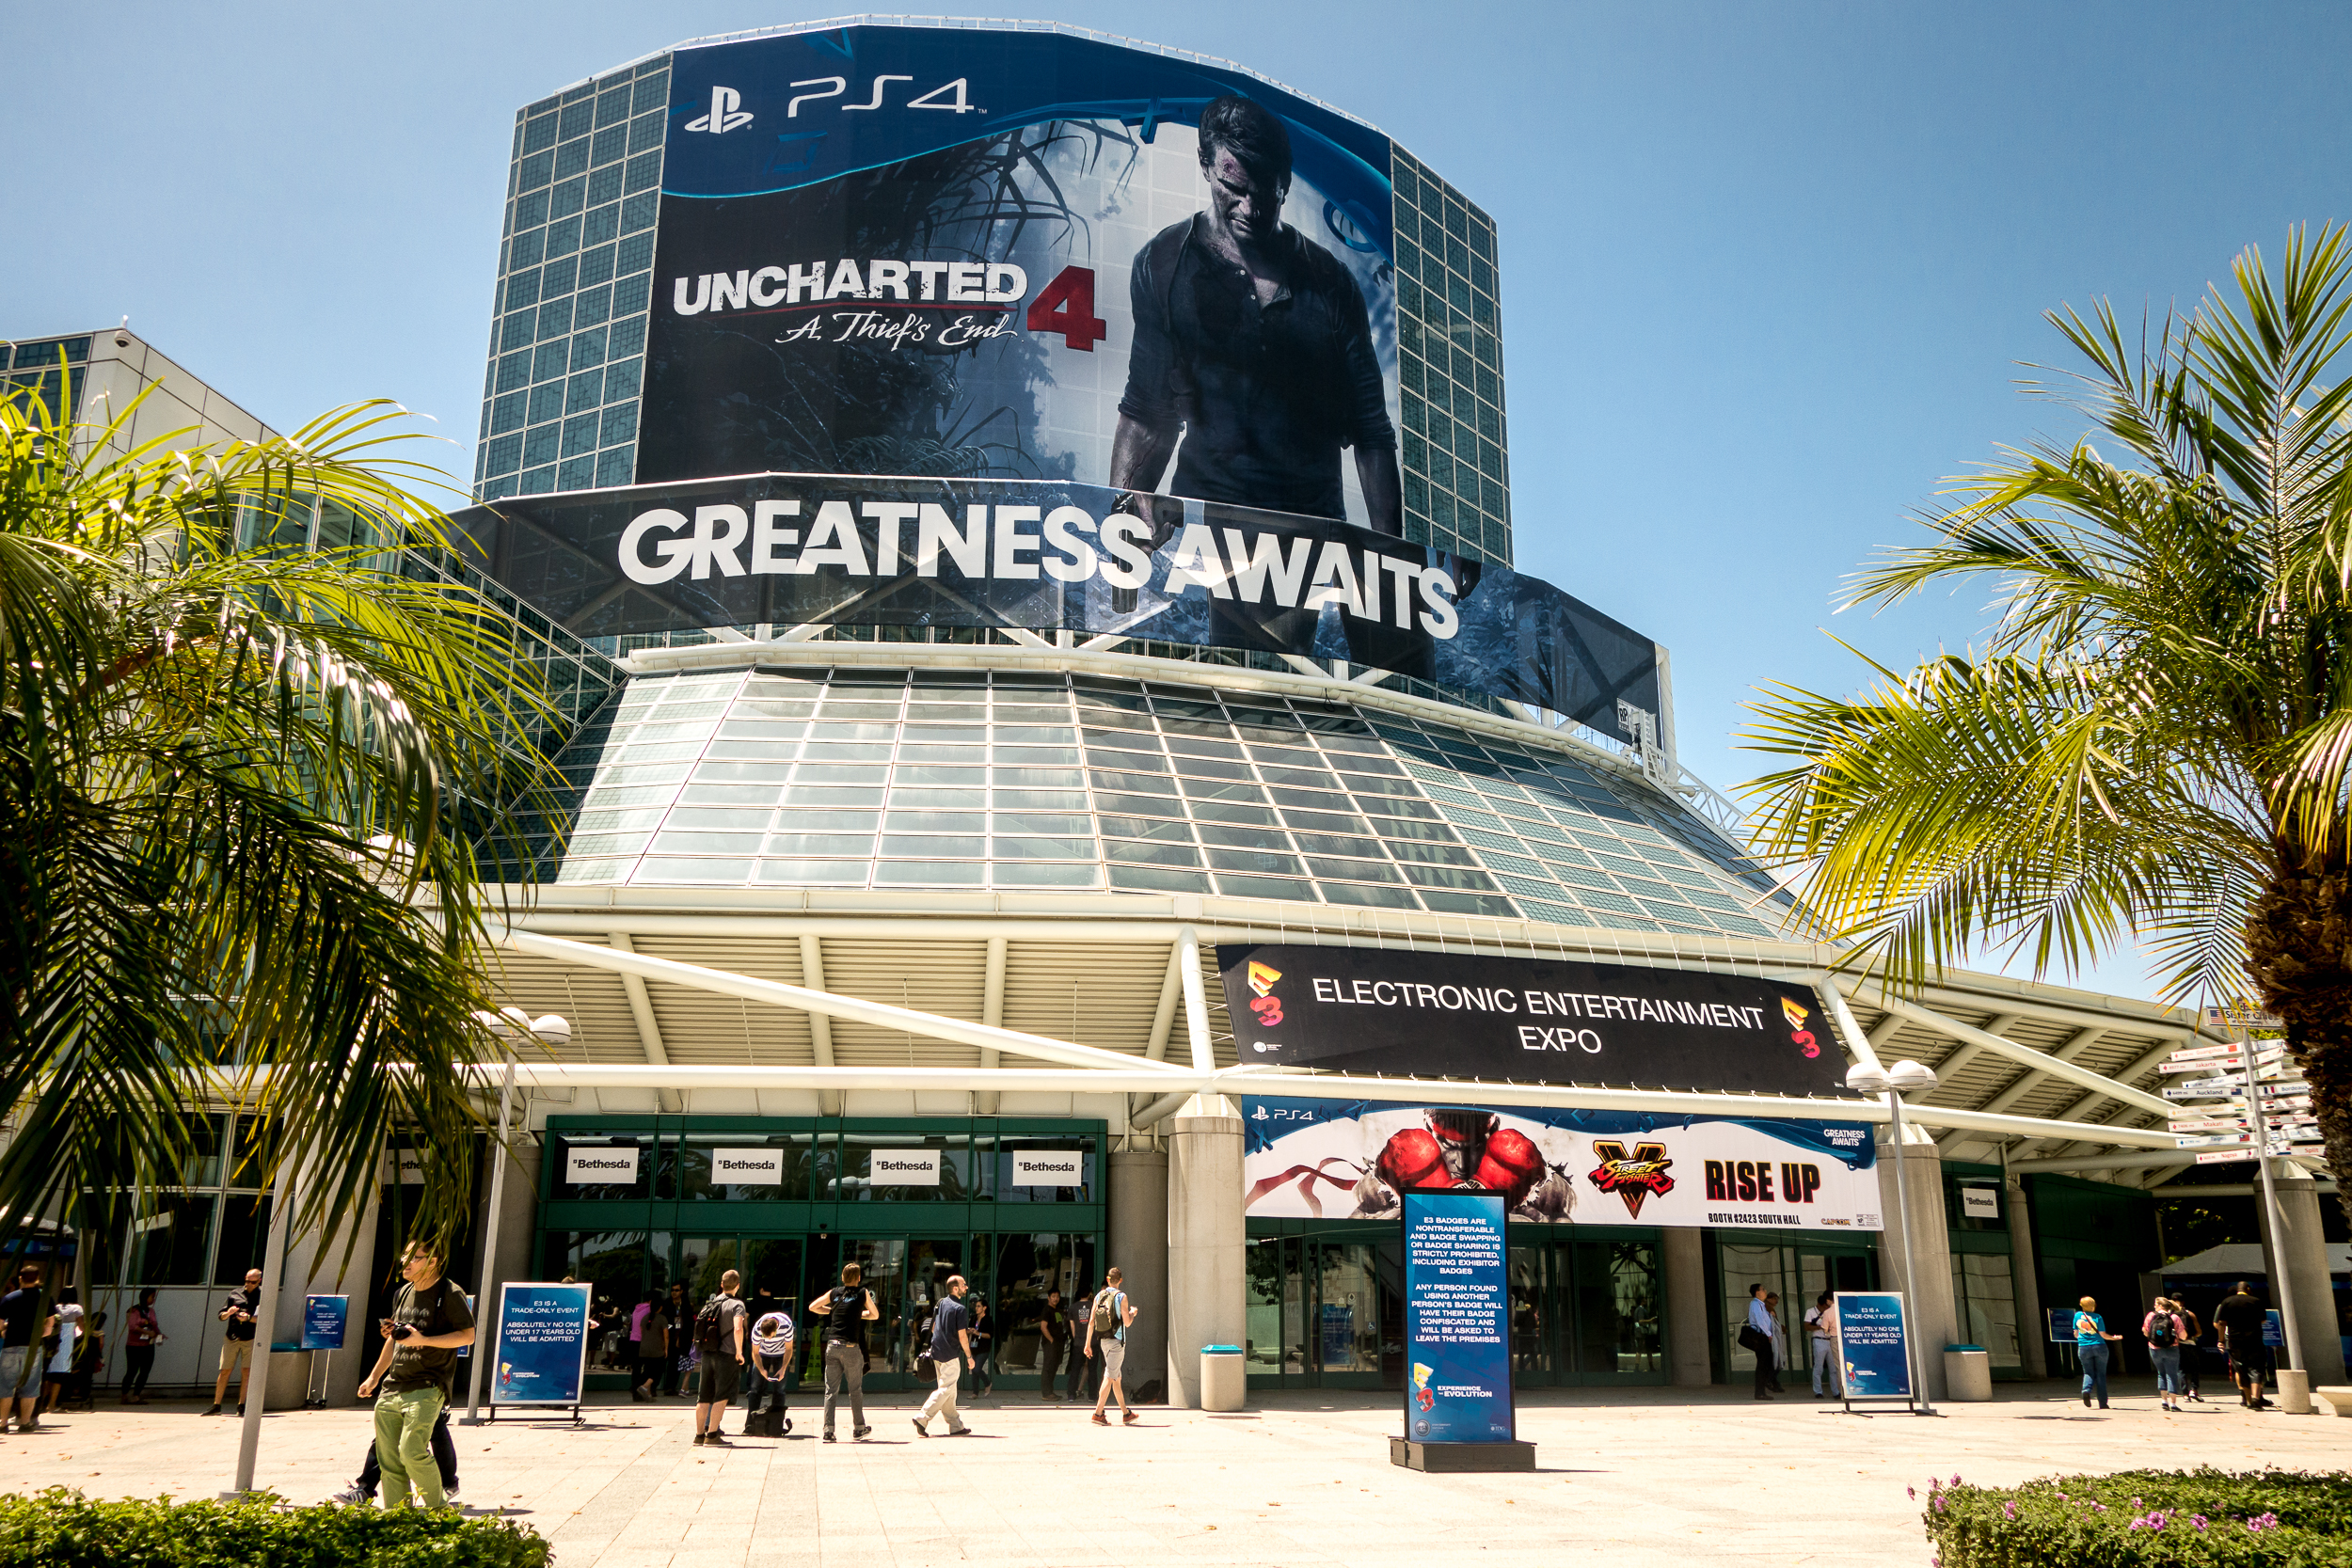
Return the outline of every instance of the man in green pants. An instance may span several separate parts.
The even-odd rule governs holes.
[[[374,1411],[375,1450],[382,1476],[383,1504],[387,1509],[406,1504],[412,1485],[425,1507],[438,1508],[446,1504],[438,1470],[429,1445],[436,1420],[449,1400],[457,1350],[474,1342],[476,1328],[462,1288],[441,1276],[442,1259],[429,1245],[412,1241],[403,1256],[404,1285],[397,1295],[391,1316],[380,1322],[386,1341],[381,1358],[357,1390],[363,1399],[382,1388]]]

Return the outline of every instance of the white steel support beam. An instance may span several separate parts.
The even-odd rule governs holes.
[[[1962,1040],[1934,1068],[1940,1079],[1958,1071],[1969,1064],[1984,1048],[1979,1041]],[[2024,1015],[2016,1012],[2006,1012],[1995,1015],[1981,1026],[1986,1034],[2006,1038],[2006,1031],[2020,1022]]]
[[[1183,993],[1184,949],[1181,943],[1172,943],[1168,960],[1148,1037],[1146,1053],[1148,1060],[1165,1060],[1178,1001]]]
[[[1990,1112],[2004,1112],[2039,1087],[2041,1075],[2030,1069],[2021,1072],[1991,1099],[1983,1108]],[[2051,1053],[2054,1059],[2071,1062],[2104,1037],[2106,1031],[2098,1027],[2088,1027],[2079,1031]],[[2161,1054],[2168,1054],[2178,1047],[2169,1043],[2160,1049]]]
[[[1833,977],[1824,975],[1812,982],[1815,992],[1823,1000],[1836,1022],[1839,1033],[1858,1065],[1878,1069],[1881,1066],[1877,1052],[1878,1039],[1863,1031],[1852,1014],[1843,991]]]
[[[1204,990],[1200,972],[1200,944],[1196,930],[1188,925],[1178,935],[1176,949],[1185,1009],[1192,1070],[1205,1075],[1216,1070]]]
[[[1124,1069],[1137,1066],[1137,1057],[899,1006],[640,955],[622,954],[613,950],[509,928],[497,940],[518,952],[675,983],[716,993],[795,1008],[815,1015],[841,1018],[913,1034],[1076,1067]]]
[[[802,935],[799,942],[803,980],[810,988],[820,991],[826,990],[820,938],[814,933]],[[819,1068],[832,1069],[834,1065],[830,1017],[813,1011],[808,1014],[814,1064]],[[838,1093],[819,1090],[819,1114],[830,1117],[840,1115],[841,1104]]]
[[[2128,1087],[2092,1070],[1998,1037],[1879,990],[1866,1000],[1888,1012],[1897,1013],[1957,1039],[1975,1041],[1987,1050],[2157,1115],[2169,1115],[2171,1107],[2160,1099]],[[1835,976],[1832,983],[1852,995],[1863,990],[1859,983]]]
[[[986,948],[981,1022],[991,1027],[1002,1026],[1008,948],[1007,939],[1000,936],[991,938]],[[994,1091],[983,1090],[975,1093],[975,1115],[995,1116],[1001,1097]],[[983,1047],[980,1053],[980,1066],[985,1070],[997,1069],[1001,1059],[999,1051]]]
[[[2146,1053],[2125,1069],[2119,1076],[2125,1081],[2138,1077],[2153,1069],[2169,1057],[2178,1047],[2169,1042]],[[2062,1121],[2075,1119],[2109,1096],[2094,1092],[2081,1097],[2057,1113],[2053,1119]]]
[[[619,977],[648,1064],[667,1067],[669,1060],[644,980],[637,974],[624,973]],[[608,942],[616,951],[628,954],[636,952],[628,932],[614,929],[607,934]],[[677,1113],[682,1107],[675,1091],[664,1088],[656,1091],[659,1109],[666,1113]]]
[[[2178,1139],[2163,1128],[2148,1129],[2116,1128],[2100,1124],[2055,1121],[2044,1118],[1997,1115],[1906,1101],[1905,1119],[1924,1125],[2025,1138],[2058,1136],[2135,1148],[2177,1148]]]

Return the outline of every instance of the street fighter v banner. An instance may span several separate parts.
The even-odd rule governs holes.
[[[1673,969],[1339,947],[1223,945],[1217,954],[1240,1060],[1364,1073],[1569,1083],[1598,1085],[1846,1098],[1843,1059],[1814,992],[1805,988],[1739,975]]]
[[[1500,1192],[1513,1221],[1560,1225],[1756,1226],[1874,1231],[1882,1227],[1873,1132],[1868,1124],[1792,1119],[1688,1117],[1661,1114],[1244,1097],[1245,1210],[1249,1218],[1393,1219],[1405,1190],[1456,1187]]]
[[[1007,627],[1273,652],[1362,665],[1548,708],[1629,742],[1618,702],[1655,715],[1660,705],[1656,644],[1538,579],[1339,522],[1170,497],[1135,499],[1100,486],[1065,483],[772,474],[755,477],[519,497],[465,510],[453,518],[469,557],[490,577],[579,636],[600,637],[735,626],[823,624],[925,627]]]

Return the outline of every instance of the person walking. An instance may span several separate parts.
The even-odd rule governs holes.
[[[1835,1346],[1836,1318],[1833,1292],[1824,1291],[1820,1294],[1814,1307],[1805,1313],[1804,1321],[1809,1336],[1809,1364],[1813,1395],[1817,1398],[1836,1397],[1837,1389]]]
[[[936,1307],[929,1347],[936,1386],[912,1422],[919,1437],[930,1437],[928,1423],[935,1416],[945,1417],[947,1436],[965,1436],[971,1429],[962,1421],[957,1404],[958,1381],[966,1365],[974,1360],[971,1314],[963,1300],[968,1287],[963,1275],[951,1275],[946,1282],[946,1294]]]
[[[839,1284],[810,1304],[809,1313],[826,1318],[823,1349],[824,1384],[823,1442],[835,1442],[835,1410],[845,1389],[851,1408],[853,1440],[863,1440],[872,1432],[864,1416],[862,1384],[866,1362],[865,1323],[880,1320],[881,1312],[873,1291],[862,1286],[862,1265],[852,1262],[843,1266]]]
[[[1041,1400],[1055,1402],[1060,1398],[1055,1391],[1056,1377],[1065,1359],[1069,1357],[1072,1342],[1060,1291],[1053,1289],[1047,1293],[1039,1323],[1039,1360]]]
[[[722,1417],[741,1382],[747,1330],[745,1305],[739,1300],[740,1275],[731,1268],[721,1275],[720,1291],[705,1304],[695,1319],[694,1344],[700,1359],[700,1395],[695,1413],[695,1446],[728,1446],[722,1433]]]
[[[2204,1357],[2203,1342],[2210,1329],[2182,1299],[2173,1297],[2175,1311],[2184,1323],[2185,1333],[2182,1346],[2182,1369],[2187,1400],[2203,1403],[2201,1393],[2201,1368]]]
[[[0,1425],[13,1413],[19,1435],[43,1431],[37,1418],[36,1408],[41,1388],[44,1359],[42,1344],[56,1323],[42,1290],[40,1267],[27,1263],[18,1270],[15,1288],[0,1298]]]
[[[653,1402],[670,1360],[673,1324],[665,1295],[649,1292],[644,1315],[638,1324],[638,1358],[632,1384],[632,1400],[636,1402]]]
[[[225,1395],[231,1373],[238,1374],[238,1414],[244,1414],[263,1271],[256,1268],[246,1271],[242,1288],[230,1293],[216,1316],[227,1326],[224,1334],[213,1403],[203,1414],[208,1417],[222,1415]]]
[[[438,1509],[447,1503],[440,1472],[432,1456],[432,1431],[448,1405],[458,1350],[475,1343],[475,1323],[463,1289],[442,1275],[443,1259],[435,1246],[412,1240],[401,1257],[403,1282],[389,1316],[379,1322],[386,1341],[377,1364],[357,1388],[360,1399],[376,1395],[374,1452],[381,1471],[384,1508],[407,1506],[413,1494],[422,1506]]]
[[[2078,1359],[2083,1370],[2081,1397],[2085,1407],[2090,1408],[2095,1392],[2098,1409],[2107,1409],[2109,1396],[2107,1380],[2111,1353],[2108,1345],[2121,1341],[2122,1335],[2107,1332],[2093,1297],[2081,1296],[2074,1321]]]
[[[1123,1386],[1123,1361],[1128,1329],[1138,1313],[1124,1291],[1122,1270],[1113,1266],[1105,1271],[1105,1287],[1096,1294],[1089,1317],[1086,1352],[1090,1361],[1100,1349],[1102,1356],[1101,1379],[1091,1418],[1093,1424],[1109,1425],[1104,1413],[1106,1399],[1115,1396],[1122,1414],[1122,1424],[1135,1424],[1139,1418],[1127,1402]]]
[[[682,1382],[690,1356],[690,1332],[692,1315],[684,1282],[679,1280],[669,1287],[666,1302],[666,1312],[671,1329],[667,1358],[659,1393],[670,1395],[687,1394],[690,1398],[692,1390],[682,1388]]]
[[[2242,1404],[2249,1409],[2269,1408],[2270,1403],[2263,1394],[2269,1378],[2273,1357],[2265,1338],[2268,1311],[2251,1292],[2248,1281],[2239,1281],[2233,1294],[2218,1304],[2214,1314],[2220,1337],[2220,1345],[2240,1389]]]
[[[77,1348],[84,1333],[85,1310],[78,1301],[78,1291],[72,1286],[58,1290],[54,1302],[56,1345],[48,1351],[40,1409],[56,1412],[66,1403],[73,1379]]]
[[[974,1357],[972,1370],[975,1398],[992,1394],[994,1371],[993,1352],[993,1333],[988,1325],[988,1304],[977,1291],[968,1296],[967,1305],[971,1314],[971,1338]]]
[[[2179,1411],[2182,1389],[2181,1365],[2187,1338],[2186,1329],[2170,1299],[2158,1295],[2140,1326],[2157,1379],[2161,1408],[2168,1411]]]
[[[1781,1369],[1789,1364],[1791,1357],[1787,1327],[1780,1308],[1781,1297],[1777,1292],[1767,1291],[1764,1296],[1766,1310],[1772,1323],[1772,1336],[1773,1346],[1773,1371],[1770,1386],[1771,1391],[1776,1394],[1787,1392],[1780,1377]]]
[[[154,1364],[157,1343],[169,1337],[162,1331],[154,1304],[158,1292],[152,1289],[141,1290],[137,1301],[126,1316],[125,1339],[126,1366],[120,1399],[124,1404],[149,1402],[145,1393]]]
[[[1764,1300],[1764,1286],[1760,1283],[1752,1283],[1745,1320],[1739,1332],[1739,1342],[1755,1356],[1754,1398],[1760,1401],[1771,1398],[1770,1389],[1777,1383],[1773,1338],[1776,1325]]]

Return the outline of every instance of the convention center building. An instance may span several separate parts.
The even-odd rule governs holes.
[[[1777,1291],[1788,1324],[1824,1290],[1901,1289],[1923,1343],[1982,1347],[1996,1379],[2063,1370],[2043,1306],[2142,1296],[2169,1185],[2198,1167],[2168,1124],[2166,1058],[2231,1037],[2160,1005],[1968,972],[1900,997],[1852,976],[1744,847],[1737,808],[1677,765],[1666,650],[1606,613],[1607,583],[1551,584],[1515,570],[1497,230],[1475,201],[1364,120],[1229,62],[1049,24],[847,19],[686,42],[532,103],[516,116],[466,561],[435,563],[520,609],[554,692],[560,792],[498,836],[515,895],[494,961],[504,1003],[569,1022],[564,1043],[517,1049],[513,1078],[528,1139],[455,1268],[461,1279],[593,1279],[619,1307],[681,1281],[698,1300],[722,1270],[803,1303],[856,1260],[882,1298],[869,1384],[913,1387],[914,1324],[952,1271],[990,1304],[999,1391],[1033,1386],[1045,1291],[1081,1300],[1117,1264],[1141,1308],[1127,1382],[1198,1405],[1203,1347],[1241,1347],[1250,1390],[1404,1387],[1400,1192],[1453,1182],[1506,1194],[1514,1373],[1526,1387],[1745,1382],[1749,1287]],[[2274,1161],[2313,1382],[2340,1381],[2316,1180]],[[220,1186],[184,1255],[124,1264],[195,1288],[245,1267]],[[1889,1100],[1848,1088],[1849,1069],[1911,1059],[1935,1075],[1904,1099],[1899,1164]],[[422,1161],[393,1160],[372,1239],[380,1273]],[[72,339],[93,368],[147,348]],[[17,346],[17,365],[56,364],[55,339]],[[205,1366],[195,1289],[185,1352]]]

